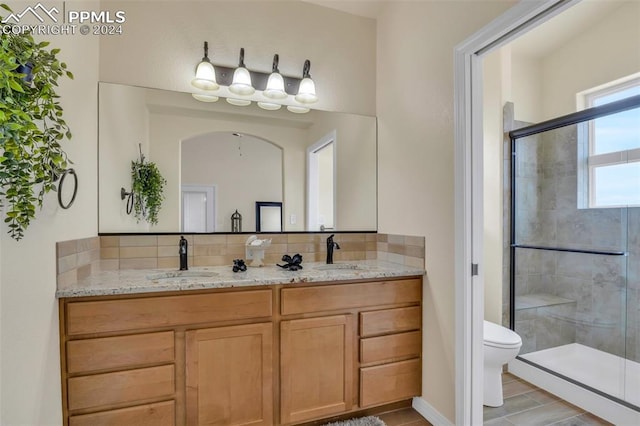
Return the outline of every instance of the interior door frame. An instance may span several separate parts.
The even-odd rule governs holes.
[[[321,231],[318,226],[317,219],[313,214],[317,211],[316,192],[317,186],[316,180],[318,167],[317,158],[313,155],[330,144],[333,144],[333,227],[327,229],[337,229],[336,223],[337,219],[336,199],[337,197],[337,131],[333,130],[322,137],[315,143],[307,147],[306,161],[307,163],[307,179],[306,188],[307,198],[306,202],[307,220],[307,231]]]
[[[184,192],[203,192],[207,194],[207,198],[206,202],[207,206],[207,211],[211,213],[206,216],[206,232],[215,232],[216,228],[217,214],[217,205],[216,201],[217,191],[217,185],[204,185],[182,184],[180,192],[180,229],[184,229]]]
[[[454,107],[455,179],[455,340],[456,425],[479,425],[483,423],[483,331],[484,309],[483,256],[483,153],[482,56],[487,53],[509,42],[577,3],[581,0],[544,0],[540,1],[521,1],[483,28],[455,47],[454,52]],[[474,272],[472,265],[477,265]]]

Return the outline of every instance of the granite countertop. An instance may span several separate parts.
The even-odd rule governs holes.
[[[424,269],[378,260],[368,260],[364,261],[340,262],[330,265],[319,262],[303,263],[303,269],[298,271],[288,271],[274,265],[267,265],[258,268],[249,267],[246,272],[233,273],[231,266],[199,267],[191,268],[187,271],[179,271],[172,269],[120,270],[102,271],[67,287],[57,287],[56,297],[61,298],[145,293],[171,291],[196,290],[214,288],[228,288],[282,284],[290,284],[314,282],[326,282],[362,279],[374,279],[424,275]]]

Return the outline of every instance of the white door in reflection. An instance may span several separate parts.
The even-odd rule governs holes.
[[[181,195],[182,211],[182,221],[181,228],[182,232],[215,232],[215,186],[182,185]]]
[[[307,149],[308,191],[307,209],[308,215],[308,231],[327,230],[335,229],[335,190],[336,134],[334,130]]]

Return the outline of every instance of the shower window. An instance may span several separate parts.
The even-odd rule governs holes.
[[[579,150],[579,167],[582,175],[581,182],[587,186],[579,200],[581,208],[606,208],[640,205],[640,109],[634,109],[602,117],[583,123],[578,131],[578,143],[583,146]],[[632,80],[588,93],[585,97],[586,107],[597,107],[634,96],[640,95],[640,77]]]

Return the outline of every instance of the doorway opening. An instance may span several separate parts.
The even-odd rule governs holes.
[[[182,217],[181,232],[215,232],[215,226],[216,186],[182,185],[181,190]]]
[[[307,166],[308,174],[307,178],[308,186],[308,199],[307,203],[308,227],[309,231],[320,231],[336,229],[335,201],[336,189],[336,132],[332,131],[307,149]]]

